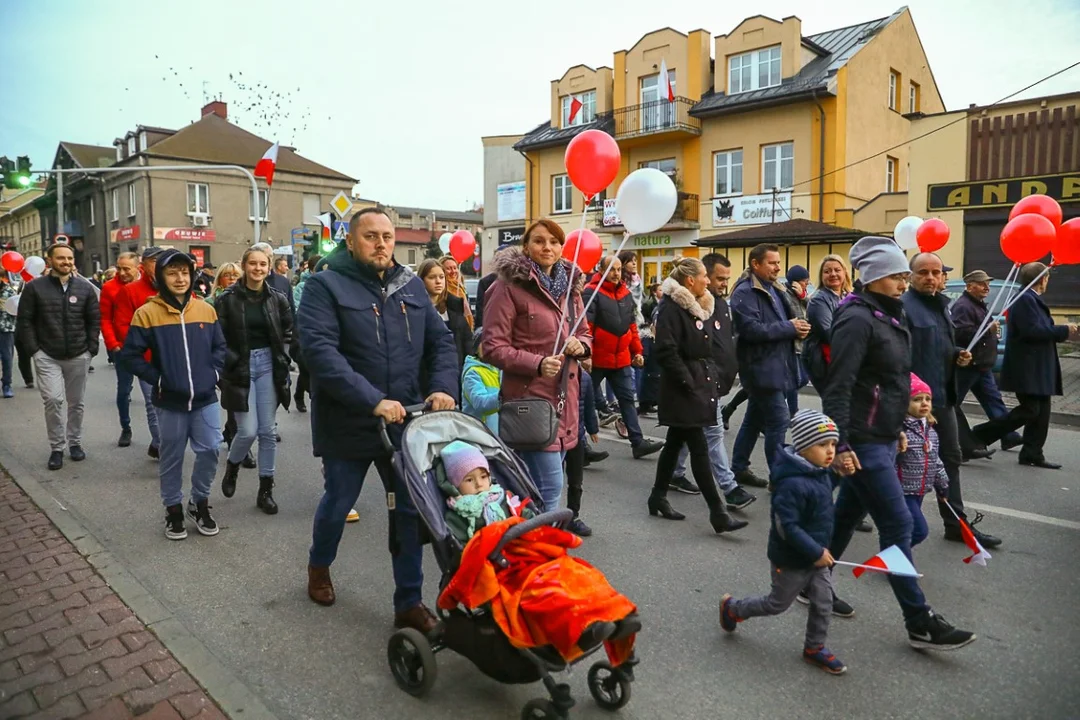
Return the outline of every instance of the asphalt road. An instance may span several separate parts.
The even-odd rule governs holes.
[[[613,457],[587,471],[584,516],[597,532],[580,551],[639,605],[645,626],[638,643],[640,660],[631,704],[619,714],[626,718],[780,717],[817,718],[1063,718],[1080,716],[1080,475],[1080,433],[1054,427],[1046,451],[1072,471],[1020,470],[1014,452],[964,467],[965,496],[986,513],[985,529],[1006,539],[986,568],[964,565],[965,547],[942,540],[939,521],[931,517],[931,536],[915,553],[928,599],[948,619],[979,634],[979,642],[956,653],[923,654],[908,648],[896,603],[884,579],[839,572],[838,591],[858,609],[854,620],[834,619],[828,645],[850,666],[847,675],[833,678],[799,661],[805,609],[798,605],[780,617],[746,622],[730,637],[717,627],[717,602],[721,593],[758,594],[768,590],[766,493],[744,513],[752,525],[732,537],[711,535],[702,498],[674,495],[672,503],[690,517],[681,524],[648,517],[645,508],[656,459],[632,460],[628,446],[609,437],[602,444]],[[215,485],[212,502],[222,533],[210,539],[193,532],[183,543],[165,540],[155,463],[145,456],[147,433],[139,404],[134,407],[136,445],[119,450],[112,369],[99,358],[89,380],[85,438],[88,460],[50,473],[40,398],[35,391],[19,390],[15,400],[0,400],[0,463],[13,456],[222,661],[283,720],[378,718],[516,718],[526,700],[544,694],[539,686],[501,687],[449,652],[439,655],[439,680],[426,700],[415,700],[398,690],[387,667],[385,645],[391,630],[391,578],[383,501],[374,473],[359,503],[362,521],[347,528],[333,573],[339,601],[332,609],[315,606],[305,595],[306,565],[312,516],[322,488],[319,463],[311,454],[308,415],[281,413],[276,497],[283,510],[271,518],[255,509],[256,472],[243,470],[235,498],[224,499]],[[574,717],[605,718],[587,694],[585,666],[569,676],[578,702]],[[876,537],[858,533],[845,560],[864,560],[876,551]],[[426,600],[434,604],[438,568],[429,555]],[[649,420],[646,434],[661,434]]]

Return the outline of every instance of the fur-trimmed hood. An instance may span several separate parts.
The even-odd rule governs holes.
[[[539,284],[538,280],[534,277],[534,269],[533,265],[520,247],[510,247],[496,254],[492,261],[492,269],[496,276],[505,283],[518,285]],[[564,259],[559,261],[565,265],[568,273],[574,271],[574,281],[570,292],[580,295],[585,285],[584,273],[572,267],[571,263]]]
[[[715,307],[715,299],[711,291],[707,290],[701,298],[695,298],[688,289],[670,276],[664,280],[660,288],[663,295],[669,298],[696,318],[704,322],[711,318]]]

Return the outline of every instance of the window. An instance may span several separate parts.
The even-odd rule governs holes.
[[[209,197],[209,188],[207,184],[199,183],[187,183],[187,214],[191,214],[200,213],[209,214],[210,210]]]
[[[888,107],[892,110],[897,110],[898,106],[898,98],[899,74],[895,71],[890,71],[889,78],[889,86]]]
[[[416,262],[416,249],[411,247],[408,251],[408,263],[413,266]]]
[[[93,198],[90,198],[88,202],[88,226],[95,226],[95,211]]]
[[[676,106],[667,101],[668,94],[665,88],[660,87],[659,74],[642,78],[640,95],[642,107],[641,112],[641,130],[647,132],[662,128],[673,127],[677,119]],[[673,96],[677,91],[676,74],[674,70],[668,70],[668,79]]]
[[[123,154],[122,145],[118,142],[115,147],[116,151],[116,161],[118,162],[123,159]]]
[[[763,158],[762,192],[769,192],[774,189],[787,190],[793,188],[793,143],[788,142],[776,145],[762,146]]]
[[[739,149],[715,153],[715,196],[721,196],[737,195],[742,193],[743,151]]]
[[[781,47],[777,45],[772,47],[735,56],[729,57],[729,76],[728,95],[759,89],[777,86],[781,84]]]
[[[897,160],[892,157],[886,157],[886,192],[896,192],[898,187],[897,180]]]
[[[136,137],[133,135],[128,138],[128,155],[130,156],[135,154],[138,152],[137,141]]]
[[[259,209],[259,221],[268,222],[268,190],[258,189]],[[253,196],[249,195],[249,220],[255,221],[254,200]]]
[[[919,111],[920,107],[920,86],[916,83],[912,82],[909,86],[908,112],[913,113]]]
[[[592,197],[587,209],[591,211],[602,210],[604,202],[607,198],[607,193],[606,189]]]
[[[303,194],[302,199],[302,224],[319,225],[318,217],[320,214],[320,196],[317,194]]]
[[[568,213],[572,211],[572,185],[567,174],[553,176],[553,190],[552,213]]]
[[[145,130],[140,132],[139,137],[139,146],[142,151],[146,151],[148,147],[147,134]]]
[[[111,192],[111,220],[115,222],[119,220],[119,189],[113,189]]]
[[[596,91],[594,90],[574,95],[562,96],[562,126],[563,128],[591,123],[595,119],[596,107]],[[582,103],[582,107],[574,118],[573,122],[570,122],[572,100],[575,96]]]
[[[675,158],[667,158],[665,159],[647,161],[639,163],[639,168],[652,168],[660,170],[673,179],[677,172],[676,162]]]

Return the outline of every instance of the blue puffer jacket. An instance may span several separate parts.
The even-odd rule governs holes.
[[[768,541],[768,557],[779,568],[811,568],[831,541],[834,528],[833,475],[829,469],[816,467],[796,453],[792,446],[785,446],[777,456],[771,475],[774,490],[771,499],[771,523]]]
[[[430,300],[422,282],[409,269],[396,264],[380,276],[344,252],[333,253],[323,260],[326,269],[307,280],[298,314],[300,345],[312,382],[312,430],[314,455],[350,460],[369,459],[384,454],[373,409],[386,397],[407,406],[422,403],[428,393],[442,392],[458,400],[458,360],[453,338]],[[393,426],[390,435],[396,446],[400,438],[400,426]],[[421,366],[427,370],[427,392],[421,386]]]
[[[785,391],[795,389],[798,377],[795,352],[796,329],[791,323],[790,310],[778,295],[775,299],[767,286],[752,272],[739,280],[730,298],[730,306],[738,339],[736,346],[741,383],[750,390]]]

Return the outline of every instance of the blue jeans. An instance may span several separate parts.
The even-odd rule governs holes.
[[[628,366],[620,369],[608,369],[594,368],[591,374],[594,384],[598,384],[606,380],[609,391],[613,389],[618,402],[620,414],[627,427],[629,441],[634,448],[642,443],[643,436],[640,426],[635,403],[633,368]]]
[[[731,468],[724,442],[725,434],[721,417],[722,403],[717,402],[717,424],[713,426],[708,426],[704,428],[705,435],[708,445],[709,456],[713,477],[720,489],[725,495],[738,487],[734,474]],[[674,475],[678,477],[685,477],[687,460],[689,452],[688,446],[684,445],[680,451]]]
[[[913,495],[905,495],[905,501],[912,519],[913,525],[911,543],[912,547],[918,545],[928,537],[929,530],[927,521],[922,511],[922,506],[923,496]]]
[[[234,412],[237,428],[236,435],[231,445],[228,458],[230,463],[239,464],[246,457],[254,442],[258,437],[258,471],[260,477],[273,477],[275,473],[276,439],[276,410],[278,403],[273,376],[271,348],[258,348],[250,351],[249,368],[248,412]]]
[[[748,470],[751,464],[750,457],[755,445],[759,433],[765,433],[765,454],[768,465],[771,470],[775,456],[783,446],[791,418],[785,391],[772,391],[750,390],[746,413],[733,447],[732,470],[737,473]]]
[[[131,425],[130,412],[130,398],[135,377],[123,368],[120,364],[116,364],[117,393],[116,402],[122,429],[130,429]],[[157,410],[152,403],[153,387],[139,378],[138,382],[144,401],[148,428],[151,435],[151,444],[155,447],[160,447],[160,434]]]
[[[565,453],[560,451],[519,451],[518,454],[528,470],[533,481],[540,493],[545,511],[551,511],[559,508],[564,482],[563,464]],[[584,442],[583,438],[578,442]]]
[[[391,512],[390,547],[395,587],[393,602],[396,613],[408,610],[421,604],[423,579],[419,519],[406,488],[401,483],[393,469],[390,455],[362,460],[350,460],[323,457],[324,493],[317,507],[313,524],[313,539],[309,554],[309,564],[315,567],[329,567],[335,560],[347,515],[358,499],[368,470],[373,463],[385,486],[394,492],[395,506]]]
[[[15,334],[12,332],[0,332],[0,371],[2,371],[2,377],[0,377],[0,384],[5,389],[10,387],[12,382],[12,371],[14,347],[14,338]]]
[[[956,407],[960,407],[969,392],[973,393],[990,421],[1006,416],[1009,412],[1004,403],[994,377],[992,370],[967,367],[956,369],[957,391],[957,400]],[[1019,433],[1013,431],[1004,438],[1007,442],[1020,442],[1022,438]]]
[[[835,525],[830,551],[834,558],[840,559],[849,543],[857,525],[868,511],[878,531],[881,550],[896,544],[911,561],[913,524],[912,515],[905,500],[895,466],[897,442],[853,445],[853,449],[859,459],[862,469],[851,476],[843,478],[835,506]],[[888,579],[906,621],[911,621],[926,612],[929,607],[916,578],[888,574]]]
[[[183,467],[185,451],[189,441],[195,456],[195,460],[191,479],[191,499],[197,502],[208,498],[218,462],[219,445],[223,440],[222,436],[219,404],[215,402],[202,408],[191,411],[173,411],[157,407],[160,430],[160,453],[159,470],[160,488],[163,504],[167,507],[183,503]]]

